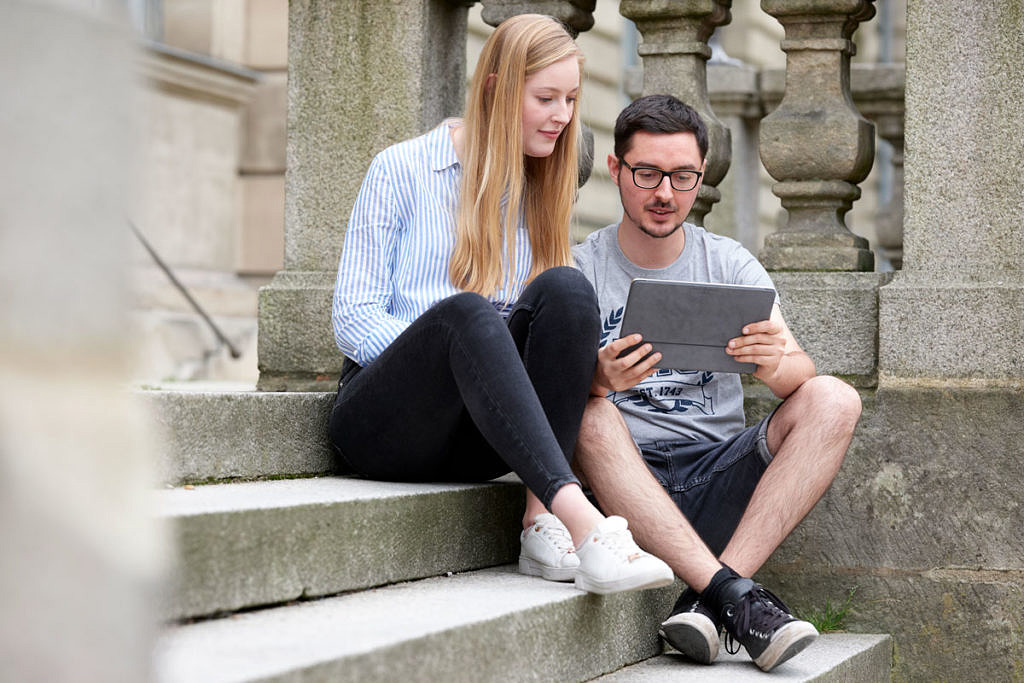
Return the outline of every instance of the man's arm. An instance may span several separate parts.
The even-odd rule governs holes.
[[[626,337],[614,340],[599,350],[595,372],[590,391],[592,396],[603,397],[612,391],[623,391],[634,386],[653,374],[657,370],[653,367],[661,358],[661,353],[654,353],[644,360],[644,356],[650,353],[652,348],[650,344],[644,344],[622,358],[617,357],[622,351],[641,342],[643,338],[638,334],[633,334]]]
[[[786,398],[806,381],[816,375],[816,369],[813,361],[799,346],[784,320],[778,304],[773,306],[770,320],[749,324],[742,329],[743,335],[729,341],[726,350],[736,361],[758,364],[754,376],[764,382],[778,398]]]

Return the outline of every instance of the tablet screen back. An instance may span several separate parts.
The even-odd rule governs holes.
[[[621,337],[637,332],[663,356],[656,367],[661,368],[749,373],[758,369],[755,364],[737,362],[725,352],[727,341],[740,335],[743,325],[769,319],[775,298],[775,290],[759,287],[646,279],[634,279],[631,284],[621,328]]]

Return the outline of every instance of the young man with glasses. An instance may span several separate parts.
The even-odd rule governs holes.
[[[813,361],[801,350],[782,317],[777,297],[769,320],[749,322],[726,349],[737,361],[757,364],[756,376],[784,401],[767,419],[745,429],[742,386],[738,374],[655,368],[660,357],[637,335],[617,338],[631,279],[649,278],[773,287],[771,279],[754,257],[738,243],[685,222],[700,187],[707,149],[707,131],[695,111],[672,96],[654,95],[639,99],[625,108],[616,121],[614,154],[608,156],[608,169],[619,190],[623,211],[621,221],[596,232],[573,250],[578,266],[597,289],[602,319],[602,346],[573,464],[606,513],[626,516],[640,545],[664,560],[687,585],[661,630],[662,636],[675,648],[698,662],[711,663],[718,654],[720,630],[725,627],[729,644],[741,643],[758,666],[768,671],[808,646],[818,634],[811,624],[794,618],[780,599],[749,579],[822,496],[840,467],[862,409],[857,391],[833,377],[817,376]],[[620,352],[638,343],[637,349],[619,359]]]

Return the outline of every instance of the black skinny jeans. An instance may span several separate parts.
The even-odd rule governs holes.
[[[347,364],[329,420],[329,437],[339,459],[339,469],[373,479],[395,481],[484,481],[514,471],[547,507],[560,487],[578,481],[569,468],[594,370],[599,336],[599,314],[594,289],[580,272],[562,266],[541,273],[524,290],[506,321],[485,298],[473,293],[461,293],[439,301],[419,317],[366,369]]]

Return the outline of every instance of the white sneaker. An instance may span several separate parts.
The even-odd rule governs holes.
[[[627,528],[627,520],[618,516],[612,516],[599,523],[588,535],[576,552],[580,561],[575,580],[576,588],[593,593],[606,594],[624,591],[661,587],[672,583],[674,579],[673,572],[663,561],[639,548]]]
[[[575,552],[570,533],[557,517],[549,513],[542,513],[534,518],[533,524],[521,533],[521,552],[519,560],[519,568],[521,573],[533,576],[539,576],[551,581],[571,581],[575,577],[580,561]]]

